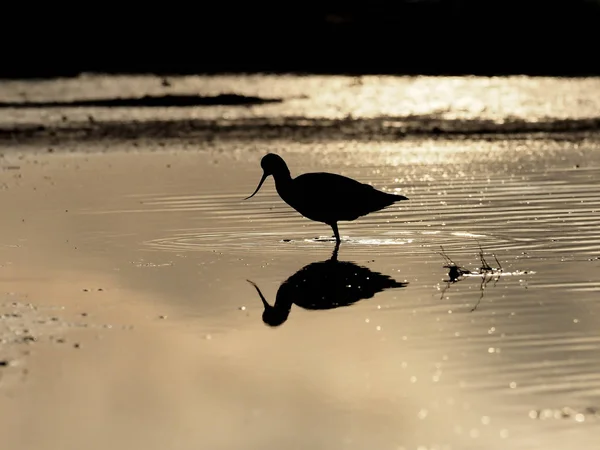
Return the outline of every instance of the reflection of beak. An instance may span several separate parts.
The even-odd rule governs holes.
[[[266,172],[263,172],[262,178],[261,179],[256,189],[253,194],[243,200],[246,200],[254,196],[259,190],[268,175]]]
[[[255,283],[249,280],[246,280],[251,284],[252,284],[258,293],[265,308],[266,309],[272,308],[271,307],[268,303],[264,297],[262,293],[258,287]]]

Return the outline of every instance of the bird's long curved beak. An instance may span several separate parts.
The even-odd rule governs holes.
[[[268,175],[267,173],[263,172],[262,178],[261,179],[256,189],[253,194],[243,200],[246,200],[254,196],[259,190]]]

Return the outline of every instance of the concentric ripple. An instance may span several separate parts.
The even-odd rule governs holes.
[[[480,244],[490,251],[503,251],[595,255],[600,254],[600,192],[593,180],[600,177],[600,169],[566,171],[556,174],[550,172],[519,177],[499,174],[492,176],[445,178],[422,181],[417,180],[400,183],[412,186],[406,193],[411,199],[352,222],[340,222],[340,233],[356,251],[372,251],[374,247],[403,246],[408,252],[421,253],[440,246],[457,249]],[[219,194],[154,196],[142,199],[139,209],[112,211],[122,213],[193,213],[194,228],[164,230],[162,235],[145,241],[144,245],[155,249],[180,251],[238,249],[250,251],[271,248],[283,249],[304,246],[312,247],[326,244],[331,235],[330,227],[303,218],[280,199],[271,187],[264,187],[261,196],[242,203],[243,191]],[[367,175],[366,181],[390,190],[398,187],[394,182],[382,183],[382,179]]]
[[[333,247],[335,241],[333,237],[313,233],[284,230],[278,231],[258,231],[254,232],[239,230],[223,230],[218,228],[206,229],[173,231],[163,237],[145,241],[144,245],[156,250],[182,252],[186,251],[227,250],[239,250],[261,252],[268,250],[284,251],[288,250],[294,252],[300,248],[313,249],[328,247]],[[499,245],[498,240],[487,236],[474,236],[467,238],[464,233],[429,233],[416,230],[411,230],[400,233],[395,233],[393,237],[389,237],[391,233],[377,236],[371,234],[363,237],[349,237],[342,233],[342,243],[347,247],[351,246],[353,253],[369,253],[384,247],[392,248],[402,247],[403,253],[414,254],[431,254],[431,247],[439,247],[440,243],[446,248],[462,248],[467,240],[476,240],[487,247],[491,244]],[[477,245],[474,241],[473,246]]]

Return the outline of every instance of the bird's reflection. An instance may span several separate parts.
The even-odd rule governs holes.
[[[371,298],[376,294],[386,289],[406,287],[409,283],[396,281],[392,278],[349,261],[337,261],[337,247],[330,259],[312,263],[302,268],[281,284],[277,292],[274,305],[269,304],[256,284],[248,280],[255,288],[262,301],[264,308],[262,319],[265,324],[274,327],[281,325],[287,320],[293,304],[305,309],[314,310],[324,310],[351,305],[361,300]]]

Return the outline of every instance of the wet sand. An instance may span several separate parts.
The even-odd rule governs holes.
[[[3,146],[0,176],[1,229],[0,426],[3,448],[72,449],[260,449],[353,448],[402,449],[533,449],[596,448],[600,416],[599,312],[600,270],[600,144],[592,138],[565,141],[515,138],[507,141],[416,139],[393,143],[353,142],[297,143],[276,140],[250,144],[231,140],[191,145],[173,139],[168,145],[90,142],[54,145],[52,154],[43,146]],[[272,306],[282,283],[302,268],[330,258],[333,247],[328,227],[302,218],[279,199],[270,180],[252,200],[241,201],[254,190],[261,176],[259,160],[269,150],[283,155],[294,174],[318,170],[341,173],[408,196],[410,201],[339,227],[343,239],[338,260],[353,262],[372,278],[379,272],[407,285],[382,290],[349,306],[318,311],[293,305],[285,321],[274,328],[263,323],[263,304],[250,279]],[[465,269],[476,272],[482,265],[480,251],[492,270],[450,282],[443,253]],[[314,264],[303,277],[318,296],[322,272]],[[278,301],[285,304],[285,288]]]

